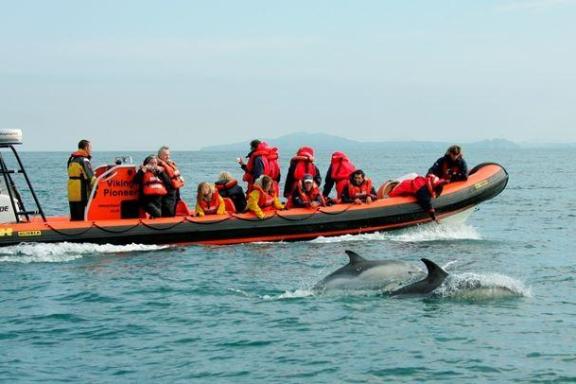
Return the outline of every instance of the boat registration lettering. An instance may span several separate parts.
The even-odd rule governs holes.
[[[488,181],[486,180],[482,180],[484,181],[481,181],[475,184],[474,187],[476,190],[480,189],[484,187],[488,184]]]
[[[13,229],[11,228],[4,228],[0,229],[0,237],[8,236],[12,236],[13,234]]]
[[[41,236],[43,232],[39,231],[20,231],[16,234],[18,234],[18,237],[30,237]]]

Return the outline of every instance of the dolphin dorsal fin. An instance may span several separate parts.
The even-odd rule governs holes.
[[[423,258],[422,261],[426,266],[429,274],[423,279],[404,287],[390,293],[391,296],[404,295],[428,294],[442,284],[448,275],[448,273],[435,263],[427,259]]]
[[[422,257],[421,261],[426,265],[428,272],[428,274],[427,279],[431,280],[442,279],[442,280],[448,276],[448,273],[443,269],[435,263],[428,259]]]
[[[365,259],[356,253],[352,251],[348,250],[345,250],[345,252],[349,257],[350,261],[348,262],[351,264],[355,264],[366,261],[366,259]]]

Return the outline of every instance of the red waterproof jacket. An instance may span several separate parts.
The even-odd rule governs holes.
[[[415,195],[418,190],[425,186],[430,193],[430,197],[435,195],[434,191],[436,186],[446,183],[434,175],[429,175],[425,177],[419,176],[412,179],[404,180],[397,185],[389,194],[390,197],[403,196],[411,196]]]
[[[351,173],[357,169],[350,160],[347,155],[342,152],[333,152],[331,159],[331,177],[336,184],[337,197],[341,196],[342,191],[346,184]]]

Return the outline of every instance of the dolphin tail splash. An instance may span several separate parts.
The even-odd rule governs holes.
[[[423,258],[422,261],[426,266],[429,274],[423,279],[414,283],[398,289],[390,293],[390,296],[409,295],[415,295],[428,294],[442,284],[448,275],[448,273],[435,263],[427,259]]]

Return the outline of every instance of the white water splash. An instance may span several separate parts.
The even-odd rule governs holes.
[[[291,299],[302,298],[314,296],[318,293],[310,289],[297,289],[293,291],[286,291],[281,294],[272,296],[270,295],[264,295],[260,297],[263,300],[276,300]]]
[[[451,265],[454,265],[458,263],[458,260],[452,260],[448,262],[442,266],[442,269],[447,270],[453,266]]]
[[[278,299],[284,299],[301,298],[313,296],[315,295],[315,292],[311,290],[307,289],[298,289],[294,291],[286,291],[278,296]]]
[[[401,242],[420,242],[444,240],[481,240],[481,237],[477,230],[472,226],[467,224],[439,224],[431,223],[400,231],[390,235],[390,240]]]
[[[494,273],[483,274],[473,273],[451,274],[446,281],[438,288],[434,292],[434,296],[468,300],[485,300],[506,298],[513,297],[531,297],[531,290],[520,281],[508,276]]]
[[[310,242],[323,244],[326,243],[352,242],[365,241],[383,241],[406,242],[421,242],[451,240],[481,240],[481,236],[475,228],[467,224],[459,224],[443,223],[439,224],[431,223],[392,232],[379,232],[367,234],[351,235],[346,235],[328,238],[320,237]]]
[[[81,243],[71,243],[63,242],[61,243],[25,243],[14,246],[0,248],[0,262],[31,263],[53,263],[70,261],[81,258],[87,255],[118,253],[143,252],[160,250],[168,248],[169,246],[135,244],[121,245]]]

